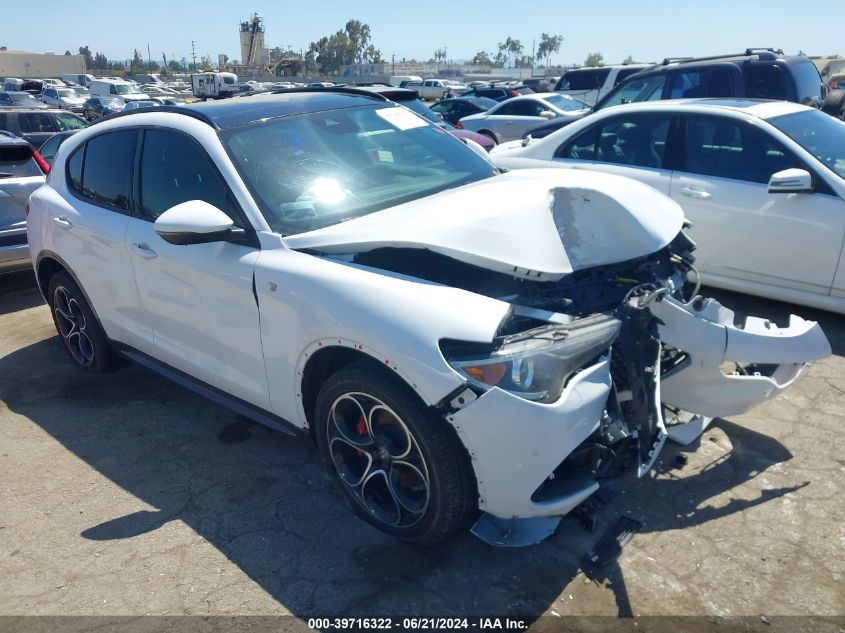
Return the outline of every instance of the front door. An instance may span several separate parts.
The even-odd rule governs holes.
[[[819,180],[817,193],[768,193],[768,183],[772,174],[788,168],[808,169],[802,162],[761,129],[734,119],[702,116],[690,116],[686,118],[684,145],[678,170],[672,174],[671,196],[682,206],[693,227],[687,232],[697,243],[696,260],[702,272],[826,294],[830,293],[845,232],[845,203]]]
[[[189,137],[177,131],[158,129],[144,131],[139,165],[136,211],[126,231],[126,244],[131,254],[138,291],[154,336],[153,356],[167,364],[226,392],[263,408],[269,408],[269,398],[260,337],[258,305],[253,289],[253,270],[260,251],[257,247],[222,241],[204,244],[176,245],[166,242],[154,230],[154,220],[170,207],[191,200],[203,200],[226,212],[241,229],[245,223],[228,186],[202,147]]]

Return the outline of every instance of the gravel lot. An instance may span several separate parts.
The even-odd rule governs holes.
[[[715,422],[696,447],[667,446],[657,475],[647,480],[619,479],[592,534],[574,517],[565,518],[558,533],[537,547],[516,550],[492,549],[467,534],[434,551],[406,546],[365,525],[344,507],[315,462],[311,445],[253,424],[141,368],[128,366],[108,375],[84,374],[71,366],[59,344],[48,312],[28,274],[0,277],[0,615],[192,614],[401,615],[518,614],[764,616],[774,624],[780,615],[845,615],[845,438],[845,320],[841,316],[720,292],[713,294],[739,310],[781,318],[791,310],[822,322],[835,351],[832,357],[809,368],[791,392],[745,416]],[[578,570],[582,559],[620,513],[644,523],[616,561],[588,577]]]

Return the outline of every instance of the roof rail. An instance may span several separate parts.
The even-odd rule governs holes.
[[[88,127],[107,121],[139,113],[148,112],[159,112],[181,114],[201,121],[207,124],[216,130],[220,129],[218,125],[210,117],[199,111],[185,106],[179,106],[162,105],[152,107],[148,109],[133,109],[129,111],[120,111],[97,119],[90,123]]]
[[[708,61],[741,57],[753,56],[757,56],[761,59],[772,60],[777,59],[777,56],[784,54],[782,49],[766,48],[747,48],[744,52],[740,53],[715,55],[711,56],[697,57],[665,58],[662,63],[663,66],[673,63],[686,63],[702,61]]]
[[[385,97],[377,92],[346,86],[336,87],[309,87],[287,88],[281,88],[270,91],[271,94],[305,93],[309,92],[324,93],[329,92],[342,93],[368,97],[382,101],[390,101]]]

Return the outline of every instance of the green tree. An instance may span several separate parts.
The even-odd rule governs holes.
[[[93,59],[93,67],[100,71],[101,73],[109,68],[109,62],[105,54],[97,52]]]
[[[631,64],[635,63],[633,57],[630,55],[624,59],[622,63],[625,65]]]
[[[550,58],[552,54],[559,52],[562,43],[564,38],[560,35],[551,35],[547,33],[542,33],[540,39],[536,54],[538,59],[545,59],[547,68],[550,64]]]
[[[70,56],[73,54],[69,51],[71,50],[66,50],[64,54],[66,56]]]
[[[92,54],[88,46],[81,46],[78,50],[79,54],[84,56],[85,60],[86,68],[93,68],[94,66]]]
[[[343,29],[330,36],[325,36],[310,44],[306,57],[305,64],[309,72],[315,71],[322,74],[334,74],[338,72],[341,66],[357,63],[383,63],[383,58],[380,51],[371,44],[370,26],[357,20],[349,20]]]
[[[603,65],[603,57],[601,53],[595,52],[588,55],[584,63],[584,66],[589,67],[595,67]]]
[[[494,62],[490,55],[486,52],[480,51],[470,60],[470,64],[484,66],[493,66]]]
[[[508,62],[512,61],[515,62],[518,57],[522,55],[524,48],[520,41],[520,40],[507,37],[505,41],[498,44],[498,57],[504,56],[505,61]]]
[[[514,61],[514,68],[528,68],[532,67],[534,59],[529,55],[522,55],[515,58]]]
[[[172,72],[176,73],[180,72],[184,70],[182,66],[178,61],[174,60],[170,60],[168,63],[168,67]]]

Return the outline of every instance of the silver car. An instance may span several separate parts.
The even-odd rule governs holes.
[[[486,135],[497,143],[520,139],[526,132],[551,120],[563,117],[577,119],[587,112],[588,106],[575,98],[555,93],[539,93],[510,98],[493,107],[488,111],[461,118],[459,127]]]
[[[45,87],[40,100],[47,105],[74,112],[79,113],[83,111],[85,99],[77,93],[74,89],[69,88]]]
[[[0,132],[0,274],[31,268],[31,263],[27,241],[25,204],[31,194],[45,182],[44,170],[37,160],[37,153],[29,143],[8,133]]]

